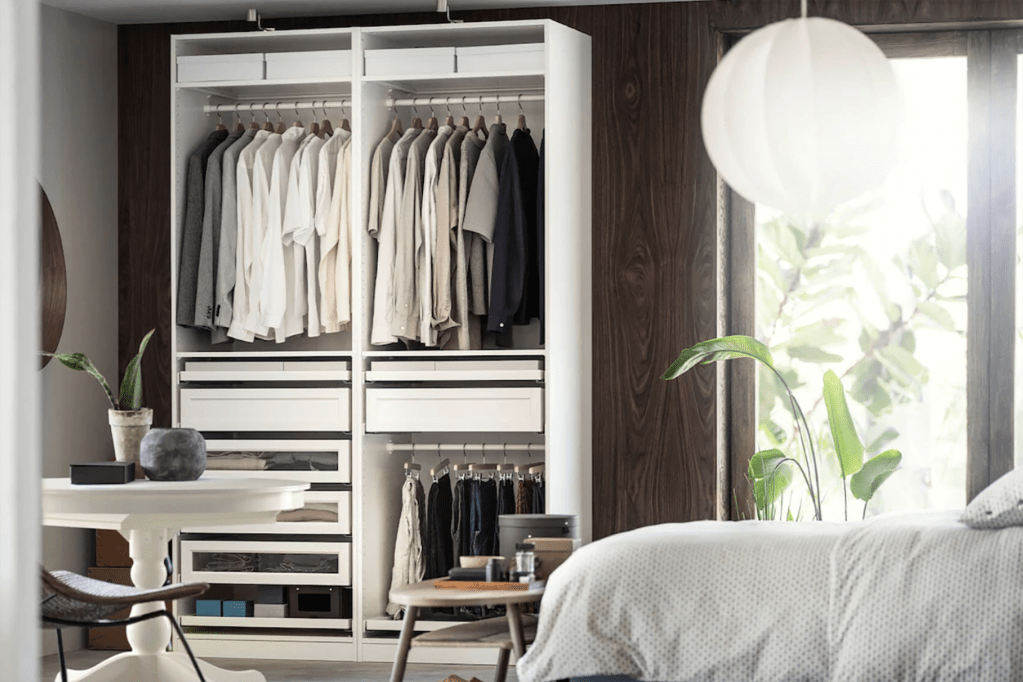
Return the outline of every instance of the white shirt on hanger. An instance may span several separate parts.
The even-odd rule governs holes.
[[[281,134],[271,133],[256,154],[253,176],[253,217],[246,259],[251,253],[251,262],[247,261],[249,272],[249,303],[244,328],[258,336],[266,336],[270,329],[260,323],[262,311],[262,290],[264,278],[263,245],[268,228],[270,193],[273,163],[277,150],[284,140]]]
[[[307,133],[303,127],[293,126],[282,135],[282,142],[275,153],[272,168],[267,216],[267,227],[262,246],[263,279],[260,290],[260,325],[274,329],[277,342],[281,344],[287,337],[302,333],[302,316],[289,309],[289,272],[293,267],[293,256],[290,247],[286,255],[283,240],[283,223],[288,185],[294,157]]]
[[[327,324],[328,315],[327,311],[328,299],[336,313],[336,307],[333,303],[334,292],[328,294],[325,288],[326,276],[324,262],[327,257],[328,245],[327,233],[329,216],[341,151],[345,143],[351,139],[351,133],[339,127],[335,129],[330,139],[321,147],[319,155],[315,201],[314,224],[316,233],[319,238],[319,259],[316,264],[317,282],[320,296],[318,309],[321,328],[326,333],[340,331],[339,325],[331,320],[331,325]],[[329,248],[336,249],[336,243]],[[332,257],[336,259],[336,250]],[[331,268],[332,274],[336,268]]]
[[[318,253],[314,217],[319,165],[319,154],[327,140],[311,135],[301,152],[301,157],[299,165],[297,188],[298,226],[290,235],[295,243],[295,289],[296,304],[306,313],[306,328],[308,337],[318,337],[322,330],[319,318]],[[289,197],[289,209],[292,204]]]
[[[403,193],[407,154],[412,143],[422,130],[411,128],[406,130],[392,150],[388,167],[382,214],[378,232],[379,246],[378,250],[371,337],[371,343],[375,345],[384,345],[396,342],[397,338],[391,332],[394,310],[393,277],[395,253],[396,222],[400,207]]]
[[[228,332],[229,337],[248,342],[254,341],[254,334],[245,328],[249,305],[249,295],[252,256],[251,251],[251,233],[253,229],[253,188],[255,160],[258,150],[266,141],[270,134],[267,130],[259,130],[249,145],[241,151],[236,169],[237,207],[236,268],[235,286],[232,307],[232,317]]]
[[[302,139],[296,152],[292,158],[285,198],[281,238],[285,260],[290,261],[287,270],[289,277],[287,285],[288,297],[286,304],[289,313],[305,318],[307,303],[304,293],[305,283],[304,267],[305,263],[304,249],[294,241],[294,233],[301,228],[301,202],[299,187],[301,161],[311,140],[318,139],[315,135],[309,134]]]
[[[421,228],[415,235],[417,289],[420,312],[419,317],[420,325],[419,338],[428,347],[438,346],[438,334],[433,325],[433,267],[437,244],[437,189],[439,178],[439,168],[445,145],[453,131],[452,126],[440,126],[435,138],[428,149],[425,162]]]
[[[347,154],[350,162],[350,152],[351,140],[350,136],[344,140],[338,153],[331,198],[324,224],[324,233],[321,239],[321,251],[319,267],[319,283],[322,295],[320,312],[321,322],[325,333],[333,333],[345,329],[350,321],[350,314],[345,316],[344,312],[347,307],[347,295],[347,283],[338,279],[338,271],[347,255],[347,249],[342,243],[342,216],[348,182],[345,158]]]

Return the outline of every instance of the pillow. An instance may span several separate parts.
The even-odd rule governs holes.
[[[1023,467],[1019,467],[1001,477],[985,489],[970,502],[961,518],[962,522],[973,528],[980,529],[997,529],[1013,526],[1023,526]]]

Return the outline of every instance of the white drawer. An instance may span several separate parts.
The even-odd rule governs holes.
[[[262,80],[264,76],[264,53],[250,53],[246,54],[184,56],[177,57],[177,81],[181,83],[188,82],[217,81],[243,81]]]
[[[351,543],[319,542],[273,542],[206,540],[181,540],[180,545],[181,574],[183,582],[205,582],[219,584],[330,585],[351,585]]]
[[[351,440],[223,440],[211,439],[206,441],[207,453],[207,470],[215,473],[219,476],[232,476],[242,478],[262,478],[303,480],[312,483],[351,483]]]
[[[543,388],[519,387],[499,388],[481,387],[477,388],[367,388],[366,393],[366,427],[368,432],[383,433],[426,432],[522,432],[539,433],[544,431]]]
[[[545,69],[545,46],[541,43],[536,44],[512,44],[485,46],[456,47],[457,67],[459,73],[474,73],[487,72],[491,73],[518,72],[524,73],[541,72]]]
[[[312,535],[350,535],[352,531],[351,514],[352,504],[350,491],[306,491],[304,495],[305,507],[301,510],[283,512],[275,524],[250,524],[183,529],[183,532],[210,533]],[[336,515],[336,521],[325,517]],[[299,513],[306,518],[298,517]]]
[[[328,50],[326,51],[316,51],[269,53],[265,55],[267,80],[298,79],[314,78],[321,75],[342,76],[351,76],[352,50]]]
[[[201,431],[348,431],[351,425],[349,388],[273,388],[205,389],[181,388],[180,393],[180,426],[194,428]]]
[[[455,73],[455,47],[434,47],[432,48],[413,48],[368,50],[365,54],[365,76],[372,77],[415,75],[441,75]]]

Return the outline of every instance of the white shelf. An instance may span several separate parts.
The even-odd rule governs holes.
[[[298,358],[350,358],[353,353],[349,350],[327,351],[228,351],[180,351],[176,353],[177,358],[202,358],[206,359],[269,358],[277,359]]]
[[[544,71],[505,71],[490,73],[451,73],[442,75],[432,74],[401,74],[363,77],[363,82],[385,84],[395,89],[411,94],[420,95],[443,94],[454,95],[463,94],[467,97],[465,103],[467,107],[473,104],[472,95],[478,95],[483,89],[489,94],[504,92],[511,93],[543,93],[545,81]]]
[[[366,372],[366,382],[437,382],[484,381],[488,382],[511,381],[544,381],[544,370],[482,371],[377,371],[370,370]]]
[[[351,381],[351,371],[203,371],[179,371],[179,382],[235,382],[239,381],[252,382],[297,381],[309,382],[314,381]]]
[[[385,616],[370,618],[365,619],[365,631],[388,632],[400,632],[403,622],[402,620],[395,620]],[[418,632],[431,632],[462,624],[467,621],[434,621],[417,619],[414,626],[414,630]]]
[[[209,81],[179,82],[174,85],[179,90],[204,92],[234,100],[258,100],[266,98],[276,105],[277,101],[290,97],[305,98],[309,97],[350,96],[352,78],[347,76],[321,77],[303,79],[227,81]],[[281,101],[281,114],[288,112],[286,103]],[[273,119],[275,112],[268,112]],[[262,113],[257,109],[256,114]]]
[[[240,628],[326,629],[351,630],[351,619],[329,618],[272,618],[250,617],[218,617],[183,615],[181,621],[182,626]]]
[[[542,349],[526,349],[522,350],[506,349],[486,349],[465,351],[455,350],[448,351],[440,350],[384,350],[366,351],[362,355],[366,357],[422,358],[442,359],[447,358],[473,358],[516,357],[541,358],[546,357],[546,351]]]

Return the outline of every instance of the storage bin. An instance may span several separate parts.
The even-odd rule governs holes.
[[[253,608],[253,613],[256,618],[284,618],[288,617],[288,604],[284,603],[280,604],[266,604],[256,603]]]
[[[195,615],[199,616],[222,617],[222,602],[219,600],[211,600],[197,599],[195,603]]]
[[[213,81],[251,81],[264,79],[264,53],[247,53],[241,54],[182,56],[177,57],[177,79],[178,83]]]
[[[545,57],[544,44],[514,44],[462,47],[456,48],[456,64],[458,73],[495,73],[522,72],[529,73],[542,72],[545,67]]]
[[[261,585],[257,587],[256,605],[282,605],[287,603],[287,591],[285,587],[281,585]]]
[[[415,48],[370,50],[365,53],[365,76],[370,77],[417,75],[443,75],[455,73],[455,47],[435,47],[433,48]]]
[[[266,53],[266,80],[306,79],[320,77],[346,77],[352,75],[351,50],[327,50],[321,51]]]
[[[519,432],[540,433],[544,431],[543,389],[538,387],[481,387],[477,388],[366,388],[366,427],[368,432],[379,433],[431,432]]]
[[[286,478],[307,481],[311,483],[351,483],[351,440],[230,440],[208,439],[207,444],[207,471],[214,472],[219,476]]]
[[[249,601],[231,600],[225,600],[222,607],[223,617],[253,617],[253,602]]]
[[[510,557],[514,556],[516,544],[529,541],[528,537],[551,538],[579,538],[578,515],[529,514],[499,515],[499,529],[500,551],[503,556]]]
[[[251,432],[270,431],[348,431],[350,427],[350,388],[254,388],[250,389],[216,388],[181,388],[180,393],[180,426],[194,428],[200,431],[247,431]]]
[[[351,590],[330,586],[294,586],[289,589],[289,610],[290,617],[303,618],[351,618]]]

